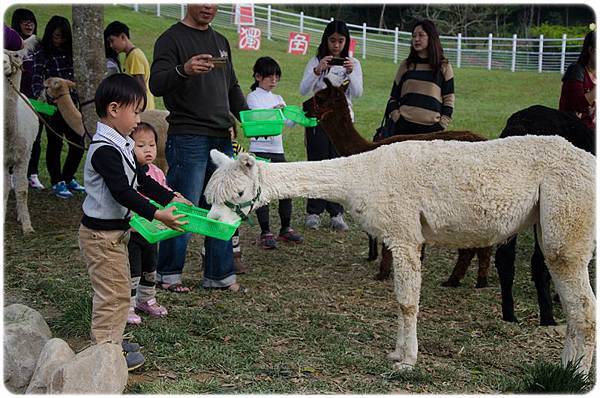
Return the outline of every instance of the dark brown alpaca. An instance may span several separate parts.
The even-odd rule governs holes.
[[[313,99],[306,102],[304,107],[310,117],[318,117],[321,126],[341,156],[348,156],[372,150],[380,146],[408,140],[436,140],[483,141],[488,140],[481,135],[468,131],[448,131],[424,134],[404,135],[393,136],[376,142],[370,142],[364,139],[355,129],[351,119],[346,98],[344,92],[344,87],[340,88],[332,85],[326,78],[327,87],[314,95]],[[487,279],[492,251],[491,247],[472,249],[459,249],[457,262],[451,275],[448,280],[442,283],[443,286],[456,287],[465,275],[473,257],[477,254],[479,261],[479,267],[476,288],[488,286]],[[387,279],[391,273],[392,253],[382,243],[382,256],[379,273],[374,277],[379,280]],[[376,259],[376,239],[373,245],[370,241],[369,259]]]

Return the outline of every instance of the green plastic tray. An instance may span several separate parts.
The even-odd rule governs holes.
[[[56,106],[49,104],[45,102],[38,101],[34,99],[29,99],[30,102],[33,107],[37,112],[51,116],[56,112],[57,108]]]
[[[305,127],[313,127],[317,126],[317,118],[310,118],[306,117],[305,113],[300,106],[290,105],[283,108],[283,114],[286,118],[291,120]]]
[[[224,223],[213,219],[207,218],[208,210],[199,207],[191,206],[181,203],[176,202],[171,204],[178,208],[177,209],[174,214],[184,214],[187,216],[181,219],[189,222],[187,224],[181,227],[188,232],[196,233],[222,240],[229,240],[241,223],[241,220],[233,224]]]
[[[130,226],[146,239],[149,243],[153,244],[163,240],[175,237],[184,234],[185,232],[176,231],[171,229],[161,222],[157,220],[150,221],[136,214],[130,219]]]
[[[241,126],[245,136],[249,137],[274,136],[282,133],[285,121],[285,118],[282,113],[281,109],[257,109],[253,110],[240,111]]]

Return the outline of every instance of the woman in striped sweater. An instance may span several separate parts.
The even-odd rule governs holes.
[[[391,118],[395,123],[395,134],[404,134],[427,133],[445,130],[450,123],[454,105],[454,79],[453,70],[449,61],[445,58],[437,30],[433,22],[427,20],[417,21],[413,27],[410,54],[400,65],[393,84],[391,95],[386,108],[386,116]]]

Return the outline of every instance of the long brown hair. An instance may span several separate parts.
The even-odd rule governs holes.
[[[436,76],[440,71],[443,63],[447,62],[447,59],[445,58],[439,35],[434,23],[429,20],[419,20],[413,26],[411,31],[413,34],[415,30],[419,25],[428,34],[428,45],[427,49],[428,53],[427,60]],[[416,65],[420,58],[417,53],[417,52],[412,45],[407,60],[408,67],[412,64]]]

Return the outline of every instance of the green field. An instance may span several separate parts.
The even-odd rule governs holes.
[[[252,291],[246,296],[220,292],[208,292],[199,287],[201,237],[195,235],[190,245],[184,281],[195,289],[188,295],[158,293],[158,300],[169,309],[169,317],[159,320],[145,318],[141,326],[127,329],[142,346],[147,362],[141,370],[130,375],[127,393],[356,393],[502,393],[518,380],[525,366],[542,360],[558,364],[566,325],[559,305],[554,306],[559,327],[539,327],[536,297],[528,266],[533,244],[529,232],[519,239],[515,293],[517,324],[502,322],[498,278],[492,266],[489,288],[475,289],[474,264],[460,288],[452,289],[439,287],[452,270],[457,252],[429,247],[423,267],[423,284],[418,328],[419,358],[416,370],[406,374],[394,372],[385,356],[395,344],[397,308],[391,281],[380,282],[372,279],[378,264],[366,262],[367,243],[366,236],[349,216],[350,231],[338,235],[323,228],[317,231],[303,229],[304,200],[295,198],[293,226],[306,237],[303,245],[279,247],[266,253],[255,245],[259,230],[244,223],[241,231],[244,260],[252,271],[238,279]],[[57,199],[48,190],[30,193],[29,204],[36,233],[24,240],[16,221],[14,197],[10,195],[4,233],[4,303],[21,302],[43,312],[55,336],[67,340],[77,351],[88,344],[91,301],[91,288],[76,240],[82,197],[66,201]],[[560,74],[516,73],[475,69],[455,69],[456,105],[452,129],[469,129],[495,139],[510,114],[533,104],[557,107],[560,88]],[[354,101],[357,129],[369,139],[379,123],[397,67],[389,60],[373,58],[361,61],[364,73],[364,96]],[[249,92],[252,66],[257,56],[270,55],[280,62],[284,74],[278,91],[289,104],[302,104],[298,88],[308,57],[286,55],[286,43],[263,41],[260,53],[233,50],[234,65],[244,93]],[[125,7],[105,6],[105,24],[117,19],[129,24],[133,42],[151,58],[155,38],[175,21],[135,12]],[[284,131],[285,151],[289,160],[304,160],[303,131],[297,127]],[[46,22],[53,14],[71,16],[70,5],[27,6],[35,11],[42,33]],[[235,31],[218,28],[236,47]],[[272,207],[273,231],[279,227],[276,207]],[[42,154],[41,177],[44,183],[48,181]],[[12,7],[4,15],[8,23]]]

